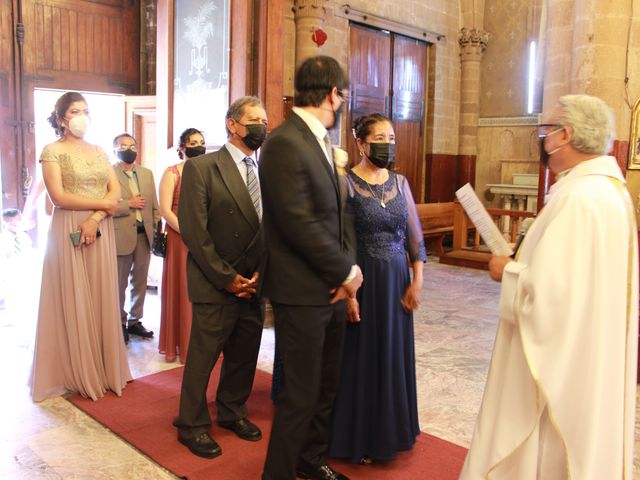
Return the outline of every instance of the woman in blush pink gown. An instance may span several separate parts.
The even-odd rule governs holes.
[[[115,240],[113,224],[110,215],[115,211],[120,194],[118,183],[106,154],[100,147],[87,143],[83,138],[90,122],[87,104],[80,93],[68,92],[59,98],[49,120],[60,139],[45,147],[40,157],[47,192],[55,207],[52,216],[44,261],[34,356],[30,381],[31,395],[34,401],[39,401],[68,392],[74,392],[94,400],[103,396],[108,389],[120,396],[126,383],[132,379],[127,360],[120,322]],[[77,247],[71,238],[76,231]]]

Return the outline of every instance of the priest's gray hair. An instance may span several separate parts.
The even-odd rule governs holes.
[[[230,106],[227,111],[225,118],[225,127],[228,137],[231,137],[231,132],[226,125],[226,120],[231,119],[235,120],[236,122],[240,122],[240,120],[244,114],[246,106],[258,106],[264,109],[264,106],[262,102],[258,97],[254,96],[243,96],[234,101]]]
[[[610,152],[615,138],[615,121],[613,113],[609,106],[601,98],[582,94],[568,95],[560,97],[559,102],[561,106],[560,120],[563,125],[570,128],[572,133],[571,145],[577,150],[584,153],[598,154],[602,155]]]

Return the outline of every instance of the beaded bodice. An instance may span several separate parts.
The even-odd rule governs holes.
[[[40,157],[40,162],[56,162],[60,165],[63,191],[85,197],[94,198],[103,198],[107,193],[107,188],[110,177],[110,165],[108,157],[102,148],[96,146],[94,152],[89,155],[85,154],[57,153],[48,145],[44,149]]]
[[[407,181],[393,172],[389,172],[389,177],[384,184],[376,185],[369,184],[352,171],[349,171],[348,176],[350,187],[350,193],[348,201],[354,215],[354,219],[358,252],[381,259],[388,259],[398,255],[403,255],[408,252],[412,260],[420,259],[425,260],[426,256],[423,241],[411,226],[415,223],[412,212],[415,208],[412,198],[406,199],[406,193],[411,194],[410,190],[403,185]]]

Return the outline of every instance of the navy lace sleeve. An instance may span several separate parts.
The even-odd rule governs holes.
[[[405,200],[408,214],[405,239],[405,247],[412,263],[419,260],[426,261],[426,251],[424,243],[424,237],[422,231],[422,227],[410,187],[406,177],[398,175],[401,184],[402,194]]]

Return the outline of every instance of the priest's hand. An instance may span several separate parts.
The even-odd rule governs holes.
[[[500,282],[502,278],[503,272],[505,267],[509,262],[513,261],[510,257],[504,256],[492,256],[489,263],[489,269],[490,277],[494,280]]]

